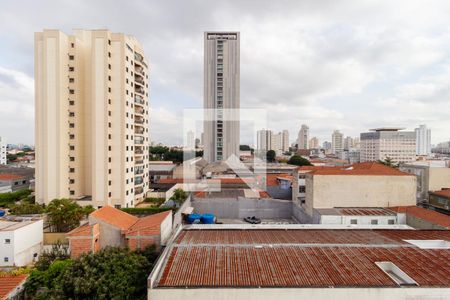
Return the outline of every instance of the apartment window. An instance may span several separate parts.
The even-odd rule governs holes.
[[[111,45],[111,41],[112,40],[108,39],[108,45]]]
[[[69,127],[71,128],[75,128],[75,124],[73,123],[69,123]]]
[[[127,195],[129,195],[129,191],[127,189],[126,194]]]
[[[74,78],[69,78],[69,83],[74,83]]]
[[[111,162],[111,157],[110,158],[109,156],[108,161]]]
[[[117,209],[120,209],[121,207],[121,205],[115,205],[113,206]]]
[[[108,139],[111,139],[111,134],[108,134]]]
[[[69,67],[69,71],[73,72],[74,71],[74,67]]]
[[[110,191],[108,194],[109,197],[112,197],[110,196],[112,195]]]
[[[74,173],[75,172],[75,168],[70,168],[69,171],[70,173]]]
[[[75,180],[74,179],[70,179],[69,183],[70,181],[70,184],[74,184],[75,182]]]
[[[111,81],[111,76],[108,76],[108,80]]]
[[[70,150],[75,150],[75,146],[72,145],[68,148],[70,148]]]
[[[108,87],[108,92],[111,93],[111,89],[112,88]]]
[[[10,244],[11,240],[10,242],[10,239],[5,239],[5,244]]]
[[[357,224],[357,219],[351,219],[350,222],[350,224]]]
[[[393,220],[388,220],[388,224],[390,225],[394,225],[395,223],[395,221]]]
[[[108,185],[111,186],[112,182],[113,181],[109,180]]]
[[[108,174],[111,174],[111,169],[108,169]]]
[[[70,191],[70,195],[75,195],[75,191]]]
[[[69,117],[74,117],[75,115],[75,113],[73,112],[69,112]]]
[[[108,115],[111,116],[111,111],[108,111]]]
[[[70,100],[69,103],[69,105],[73,106],[75,104],[73,100]]]
[[[70,94],[74,94],[74,90],[72,89],[70,89],[69,92]]]
[[[128,67],[126,67],[126,71],[128,74],[129,69],[128,71]]]
[[[108,99],[108,104],[111,104],[111,99]]]
[[[371,225],[378,225],[378,220],[371,220]]]
[[[73,134],[71,134],[69,135],[70,139],[74,139],[75,137],[75,135]]]
[[[111,146],[108,146],[108,151],[111,151]]]
[[[111,64],[108,64],[108,69],[112,70],[111,69]]]
[[[73,43],[71,43],[71,48],[74,48],[75,44]]]
[[[126,89],[126,95],[130,94],[129,93],[128,89],[127,91]]]
[[[111,128],[111,122],[109,122],[108,125],[109,128]]]
[[[111,57],[111,52],[108,52],[108,57]]]
[[[69,60],[74,60],[74,55],[69,55]]]
[[[4,257],[4,262],[8,262],[9,260],[9,258],[8,257]]]
[[[70,157],[70,161],[73,161],[71,162],[75,161],[75,157]]]

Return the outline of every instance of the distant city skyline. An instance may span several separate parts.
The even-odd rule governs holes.
[[[222,30],[239,31],[246,38],[241,44],[241,108],[264,108],[270,111],[268,125],[274,132],[289,128],[291,139],[297,134],[300,124],[307,124],[311,129],[311,136],[317,136],[320,141],[330,140],[330,133],[337,128],[347,136],[355,137],[371,128],[383,126],[398,126],[412,130],[423,123],[433,131],[431,144],[450,140],[450,103],[447,91],[450,75],[450,35],[447,35],[449,2],[430,1],[427,5],[402,1],[373,4],[350,0],[343,3],[303,2],[292,1],[284,5],[274,2],[259,2],[195,3],[184,1],[166,3],[158,1],[135,2],[114,6],[105,1],[78,1],[74,3],[47,1],[3,1],[0,16],[1,33],[0,62],[0,134],[11,144],[34,144],[34,76],[33,33],[44,28],[57,28],[69,33],[74,28],[106,28],[116,32],[127,32],[141,41],[152,68],[150,107],[150,141],[171,145],[182,144],[181,117],[183,108],[203,108],[203,32],[207,30]],[[250,142],[246,130],[241,130],[241,144]],[[11,20],[20,20],[20,26],[11,26]]]

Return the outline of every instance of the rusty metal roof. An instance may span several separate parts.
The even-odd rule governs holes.
[[[217,230],[183,230],[173,244],[156,287],[331,287],[350,287],[354,286],[381,287],[398,286],[395,282],[374,263],[389,260],[412,278],[421,286],[450,286],[450,249],[422,249],[403,240],[437,239],[450,241],[450,231],[426,230],[304,230]]]

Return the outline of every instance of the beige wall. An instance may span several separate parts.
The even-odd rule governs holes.
[[[133,206],[143,199],[148,189],[148,69],[141,45],[134,37],[119,33],[112,33],[107,30],[75,30],[74,35],[69,36],[57,30],[45,30],[35,35],[36,140],[36,190],[37,200],[42,203],[49,203],[53,198],[93,199],[89,201],[82,201],[83,205],[90,204],[96,207],[107,205]],[[138,80],[143,80],[143,103],[136,103],[135,98]],[[144,168],[142,184],[135,183],[135,171],[138,166]],[[136,114],[137,106],[142,114],[143,124],[136,124]],[[142,55],[144,62],[139,62],[135,57],[135,53]],[[136,136],[145,140],[142,144],[136,145]],[[143,76],[135,70],[138,65],[143,69]],[[142,154],[135,153],[138,147]],[[142,192],[134,194],[140,188]],[[136,127],[142,128],[137,132]]]
[[[372,176],[366,175],[362,176],[352,175],[318,175],[308,174],[306,178],[306,197],[305,210],[312,217],[314,208],[353,207],[384,207],[416,205],[416,176]]]
[[[440,190],[443,188],[450,188],[450,168],[429,168],[429,190],[431,191],[435,191]]]

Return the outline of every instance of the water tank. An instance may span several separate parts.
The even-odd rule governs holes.
[[[1,210],[0,211],[0,217],[1,217],[5,216],[6,212],[7,211]]]
[[[214,224],[215,222],[215,216],[212,214],[206,214],[202,215],[202,216],[201,220],[203,224]]]
[[[193,223],[197,220],[199,220],[200,221],[202,216],[199,214],[192,213],[194,214],[189,214],[187,217],[187,219],[188,223],[192,224]]]

